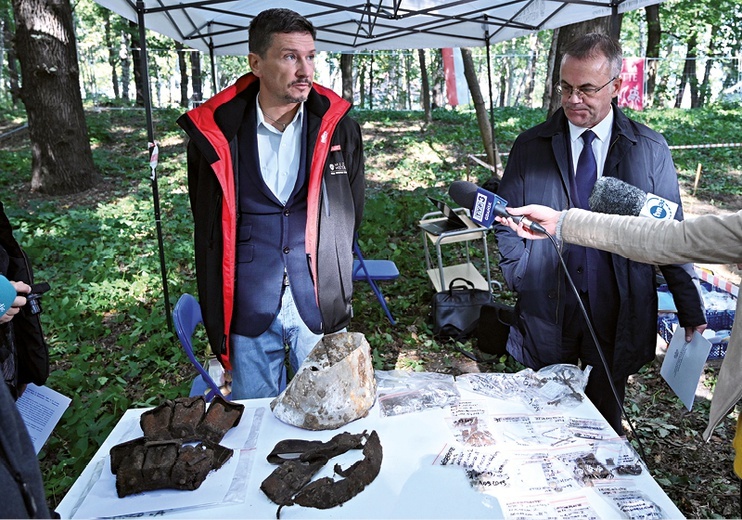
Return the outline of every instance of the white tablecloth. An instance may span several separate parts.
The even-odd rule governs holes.
[[[366,417],[335,431],[307,431],[280,422],[271,413],[268,399],[242,401],[247,408],[243,421],[235,428],[242,432],[240,439],[248,437],[245,431],[252,429],[257,438],[254,449],[244,449],[239,460],[248,479],[238,497],[243,502],[210,504],[200,507],[185,507],[182,496],[195,492],[165,491],[157,509],[143,503],[141,512],[159,512],[169,517],[190,518],[275,518],[277,507],[259,489],[260,483],[277,467],[266,462],[266,456],[280,439],[315,439],[325,441],[344,430],[353,433],[377,430],[383,449],[383,461],[380,474],[366,489],[340,507],[322,510],[292,506],[281,509],[281,519],[304,518],[442,518],[449,519],[500,518],[504,515],[497,499],[472,488],[462,467],[440,466],[440,454],[455,443],[455,438],[445,419],[450,413],[446,407],[382,418],[377,403]],[[110,448],[118,443],[141,435],[137,420],[144,409],[132,409],[127,411],[57,508],[63,518],[80,518],[92,501],[109,516],[117,516],[117,499],[96,499],[90,492],[92,486],[101,486],[104,478],[109,480],[104,486],[114,486],[107,461]],[[682,514],[646,471],[629,479],[661,508],[667,518],[682,518]],[[522,403],[494,399],[462,391],[462,400],[487,401],[488,406],[501,414],[528,414],[530,410]],[[587,400],[575,408],[564,410],[566,414],[603,420],[594,406]],[[219,479],[222,487],[236,481],[229,474],[218,476],[223,468],[210,474],[202,486]],[[615,510],[598,505],[594,508],[600,517],[617,517]],[[331,468],[338,461],[346,468],[349,463],[334,459],[327,466]],[[351,462],[360,458],[357,451]]]

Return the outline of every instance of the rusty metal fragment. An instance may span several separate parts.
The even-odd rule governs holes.
[[[284,391],[272,401],[270,406],[275,416],[283,422],[302,428],[312,430],[336,429],[367,415],[376,398],[376,387],[370,347],[363,334],[357,333],[337,333],[324,336],[312,350]]]
[[[221,398],[215,398],[196,428],[196,437],[202,440],[207,440],[215,443],[219,443],[227,432],[233,427],[238,425],[244,410],[244,405],[228,402]]]
[[[218,395],[206,411],[203,395],[195,398],[181,398],[166,401],[157,407],[142,414],[139,421],[145,436],[113,446],[110,451],[112,472],[116,475],[116,486],[119,497],[150,490],[167,488],[185,490],[193,490],[199,487],[210,471],[219,469],[232,455],[234,451],[218,444],[230,428],[238,424],[244,410],[244,405],[226,402]],[[203,441],[193,447],[185,443]]]
[[[280,441],[268,456],[268,461],[280,465],[261,485],[261,490],[274,502],[279,505],[277,518],[282,507],[294,504],[321,509],[326,509],[340,505],[354,497],[376,478],[380,470],[383,454],[378,434],[373,430],[370,434],[355,434],[344,433],[337,435],[327,442],[292,440]],[[334,468],[335,473],[344,478],[337,481],[327,476],[310,483],[311,478],[332,458],[353,449],[363,449],[363,458],[344,470],[337,463]],[[283,456],[289,454],[297,455],[292,460]]]
[[[232,450],[207,442],[193,446],[184,444],[178,440],[168,440],[129,444],[127,455],[119,459],[114,469],[112,464],[112,470],[116,475],[116,485],[117,493],[120,498],[133,494],[159,489],[195,490],[199,487],[210,471],[220,468],[232,455]]]
[[[302,461],[324,460],[323,464],[327,462],[329,459],[353,449],[361,449],[366,436],[365,432],[360,434],[351,434],[346,431],[335,436],[327,442],[291,439],[280,441],[276,445],[272,451],[267,457],[268,462],[275,464],[281,464],[284,462],[298,457]],[[283,455],[294,455],[293,457]]]
[[[345,503],[359,493],[376,478],[380,470],[382,459],[382,448],[376,431],[372,431],[363,449],[364,458],[358,461],[345,470],[336,464],[334,468],[336,474],[345,478],[336,481],[328,477],[309,483],[294,498],[294,504],[321,509],[327,509]]]
[[[310,463],[296,459],[282,462],[262,483],[260,487],[269,499],[280,506],[292,505],[294,495],[299,492],[324,465],[325,461],[319,460]]]

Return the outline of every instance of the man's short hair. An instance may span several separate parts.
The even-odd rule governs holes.
[[[605,34],[599,33],[588,33],[570,42],[566,47],[562,59],[562,63],[567,56],[582,60],[583,59],[592,58],[601,55],[607,58],[611,67],[611,75],[615,77],[619,76],[622,68],[622,49],[620,43],[613,38]]]
[[[254,18],[250,24],[248,32],[248,40],[249,51],[263,57],[271,45],[273,35],[277,33],[310,33],[314,41],[316,38],[316,31],[313,25],[304,17],[294,11],[283,8],[275,8],[262,11]]]

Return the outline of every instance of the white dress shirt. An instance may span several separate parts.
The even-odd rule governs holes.
[[[281,203],[285,205],[296,184],[301,157],[301,141],[304,103],[301,103],[298,111],[293,119],[282,132],[271,125],[265,117],[259,103],[259,96],[258,94],[257,109],[257,135],[260,170],[264,181]]]
[[[597,179],[602,177],[605,162],[610,144],[610,140],[614,118],[613,108],[600,123],[589,129],[595,133],[596,137],[592,142],[592,146],[597,166]],[[573,175],[575,174],[578,160],[584,145],[584,142],[581,138],[582,133],[588,129],[579,127],[568,121],[570,136],[572,157]]]

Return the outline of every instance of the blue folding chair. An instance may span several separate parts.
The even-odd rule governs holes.
[[[368,282],[392,325],[397,325],[387,305],[383,295],[376,282],[394,280],[399,277],[399,272],[394,262],[390,260],[366,260],[363,256],[356,237],[354,241],[354,252],[356,257],[353,267],[353,281],[364,281]]]
[[[201,309],[197,300],[191,295],[186,293],[182,295],[176,304],[172,313],[173,320],[178,338],[189,359],[200,375],[195,378],[191,387],[190,396],[204,395],[209,403],[217,395],[222,395],[220,388],[196,358],[193,351],[192,338],[194,331],[199,324],[203,323]],[[222,396],[228,400],[230,396]]]

